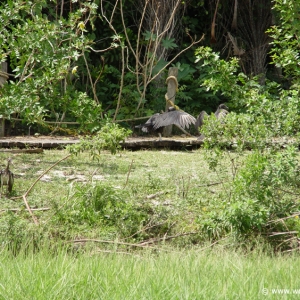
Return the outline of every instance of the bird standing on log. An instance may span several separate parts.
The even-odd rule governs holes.
[[[195,124],[196,120],[194,117],[189,114],[185,112],[180,110],[176,110],[176,108],[171,106],[172,107],[169,107],[167,112],[161,114],[157,113],[150,117],[145,124],[143,124],[135,126],[135,128],[141,128],[142,131],[148,133],[155,131],[159,133],[160,140],[161,138],[161,132],[160,132],[165,126],[174,125],[182,129],[187,128],[192,124]]]
[[[7,190],[10,194],[12,191],[12,190],[14,182],[14,175],[10,170],[9,168],[12,163],[12,159],[8,157],[7,164],[6,168],[1,170],[0,173],[1,191],[1,196],[3,192],[3,186],[5,185],[7,186]]]
[[[227,106],[224,104],[220,104],[217,109],[215,113],[214,113],[216,118],[221,121],[222,120],[224,119],[229,112],[227,111],[229,110]],[[195,125],[196,130],[198,134],[200,134],[199,129],[200,128],[201,128],[204,123],[206,117],[208,117],[208,115],[205,111],[201,111],[196,120]],[[204,139],[204,135],[202,133],[198,138],[198,140],[202,140]]]

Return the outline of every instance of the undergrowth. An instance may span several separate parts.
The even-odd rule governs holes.
[[[156,245],[182,248],[186,249],[209,242],[216,243],[225,240],[228,246],[248,249],[264,243],[276,251],[292,251],[297,248],[298,234],[300,225],[299,216],[299,169],[298,165],[299,155],[294,147],[279,151],[267,150],[263,152],[255,151],[239,153],[234,151],[212,150],[207,149],[190,152],[150,151],[131,152],[123,151],[114,156],[105,151],[101,152],[98,160],[91,160],[89,153],[82,153],[64,160],[41,178],[27,196],[27,200],[39,225],[35,225],[21,197],[41,173],[49,168],[57,161],[66,155],[66,151],[46,151],[42,154],[24,154],[15,156],[13,169],[16,178],[11,200],[3,195],[0,201],[2,208],[0,222],[0,241],[3,247],[11,249],[16,253],[24,246],[33,246],[38,250],[46,241],[54,246],[66,242],[71,251],[86,251],[89,241],[96,240],[106,241],[101,244],[101,249],[120,249],[127,251]],[[4,161],[6,155],[0,154]]]

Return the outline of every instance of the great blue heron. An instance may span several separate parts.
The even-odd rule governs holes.
[[[198,134],[199,135],[198,140],[202,140],[204,139],[204,135],[202,134],[200,135],[199,128],[201,128],[204,123],[206,117],[207,119],[208,115],[205,111],[201,111],[196,120],[195,125],[196,130]],[[228,113],[228,107],[224,104],[220,104],[217,109],[215,113],[215,117],[220,121],[225,118],[225,117]]]
[[[195,124],[196,120],[194,117],[187,113],[183,111],[179,110],[177,110],[173,107],[169,107],[167,112],[161,114],[157,113],[150,117],[145,124],[141,124],[134,127],[137,128],[141,128],[142,132],[149,133],[155,131],[159,133],[160,138],[161,138],[161,134],[160,130],[162,130],[165,126],[174,125],[178,126],[180,128],[189,128],[190,124]]]
[[[7,164],[6,168],[1,170],[0,173],[1,191],[1,196],[3,192],[3,186],[5,185],[7,186],[7,190],[10,194],[12,191],[12,190],[14,182],[14,175],[10,170],[9,168],[12,163],[12,159],[8,157]]]

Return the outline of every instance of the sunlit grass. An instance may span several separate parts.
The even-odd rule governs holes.
[[[265,299],[298,299],[299,294],[287,295],[275,294],[274,289],[297,290],[300,285],[298,273],[300,262],[297,256],[271,256],[267,245],[260,245],[260,240],[252,251],[247,244],[238,246],[231,238],[220,241],[212,247],[205,237],[197,234],[155,244],[150,243],[148,249],[132,245],[144,238],[142,233],[137,241],[131,231],[120,227],[124,223],[106,225],[100,220],[89,224],[89,218],[76,218],[76,209],[85,203],[80,197],[85,195],[94,182],[102,182],[112,197],[136,204],[151,216],[144,225],[128,223],[135,231],[144,230],[146,239],[198,231],[197,215],[205,211],[207,204],[224,188],[222,184],[232,175],[230,157],[225,157],[224,164],[228,168],[212,172],[204,159],[204,150],[189,152],[161,151],[125,151],[113,156],[106,152],[93,162],[87,154],[68,158],[49,171],[34,187],[28,195],[27,200],[31,208],[49,208],[44,211],[33,211],[40,224],[35,225],[26,208],[22,197],[12,200],[3,195],[0,201],[1,208],[0,229],[1,233],[0,274],[0,299]],[[12,170],[16,176],[13,197],[18,197],[25,193],[42,172],[67,155],[66,151],[50,150],[40,154],[28,154],[14,155]],[[4,165],[8,155],[0,152],[0,161]],[[146,227],[155,224],[149,236]],[[86,200],[95,195],[91,189]],[[125,214],[132,213],[129,207]],[[64,219],[58,218],[61,212]],[[91,238],[98,240],[90,242]]]
[[[270,257],[256,252],[246,256],[241,253],[219,249],[200,251],[190,251],[153,254],[145,252],[131,255],[96,253],[92,255],[81,254],[74,256],[61,249],[55,255],[44,248],[38,253],[25,255],[21,254],[15,257],[6,252],[1,252],[0,285],[0,294],[2,299],[163,299],[264,299],[264,288],[268,290],[267,299],[279,299],[272,289],[283,289],[298,290],[300,281],[298,274],[300,263],[298,257]],[[282,296],[282,299],[297,299],[296,295]]]

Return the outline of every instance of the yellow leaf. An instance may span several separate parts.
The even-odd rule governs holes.
[[[77,71],[78,66],[75,66],[72,70],[72,74],[75,74]]]
[[[85,27],[85,26],[84,22],[80,22],[80,24],[79,22],[77,27],[81,28],[79,29],[83,31]]]

